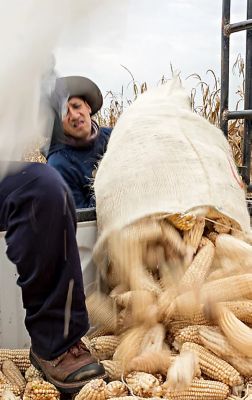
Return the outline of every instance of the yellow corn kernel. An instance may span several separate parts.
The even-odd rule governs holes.
[[[186,214],[176,213],[178,214],[169,215],[167,218],[176,228],[183,231],[187,231],[193,228],[193,227],[196,222],[196,218],[194,215],[190,214]]]

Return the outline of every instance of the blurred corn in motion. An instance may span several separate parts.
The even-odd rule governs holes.
[[[131,373],[127,382],[131,382],[137,371],[161,376],[162,395],[157,386],[155,397],[174,398],[186,397],[213,398],[217,397],[226,399],[230,392],[241,395],[247,375],[238,364],[240,359],[250,366],[250,358],[244,354],[248,336],[242,327],[250,322],[250,302],[252,294],[251,277],[251,245],[247,239],[250,235],[250,222],[244,194],[228,144],[221,131],[191,112],[187,96],[176,77],[168,84],[142,95],[122,116],[114,130],[105,156],[99,166],[94,185],[97,202],[97,217],[99,236],[93,253],[106,288],[107,295],[113,301],[116,324],[113,335],[118,341],[109,359],[103,362],[113,380],[112,366],[117,369],[117,376],[126,377]],[[232,338],[220,313],[206,311],[215,309],[219,305],[243,321],[240,325],[232,322],[238,328]],[[105,328],[102,317],[96,327],[98,332]],[[222,343],[226,343],[227,354],[218,350]],[[138,387],[145,387],[139,374]],[[240,343],[244,349],[238,350]]]

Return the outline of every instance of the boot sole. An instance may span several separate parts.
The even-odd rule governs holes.
[[[108,375],[106,373],[102,375],[98,375],[86,380],[70,383],[64,383],[56,380],[46,373],[46,371],[42,368],[34,355],[30,353],[30,360],[32,364],[35,368],[43,373],[46,378],[48,382],[52,383],[61,393],[66,394],[74,394],[81,390],[86,384],[95,379],[102,379],[106,380],[108,379]]]

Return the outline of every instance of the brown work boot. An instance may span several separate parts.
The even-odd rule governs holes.
[[[81,341],[80,341],[54,360],[47,361],[41,358],[30,349],[30,359],[32,364],[39,370],[43,372],[47,380],[56,386],[61,393],[76,393],[86,384],[91,380],[97,378],[106,378],[106,374],[103,365],[99,364],[97,360],[91,355],[89,351]]]

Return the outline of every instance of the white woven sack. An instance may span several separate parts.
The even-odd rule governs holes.
[[[245,194],[232,155],[229,145],[222,132],[203,118],[191,111],[189,99],[177,77],[173,80],[153,90],[147,91],[138,98],[121,117],[113,131],[106,153],[99,166],[94,183],[99,236],[96,248],[96,253],[101,251],[103,243],[113,230],[117,230],[143,217],[154,214],[186,212],[200,206],[212,206],[225,215],[236,221],[244,231],[249,231],[250,222],[245,199]]]

